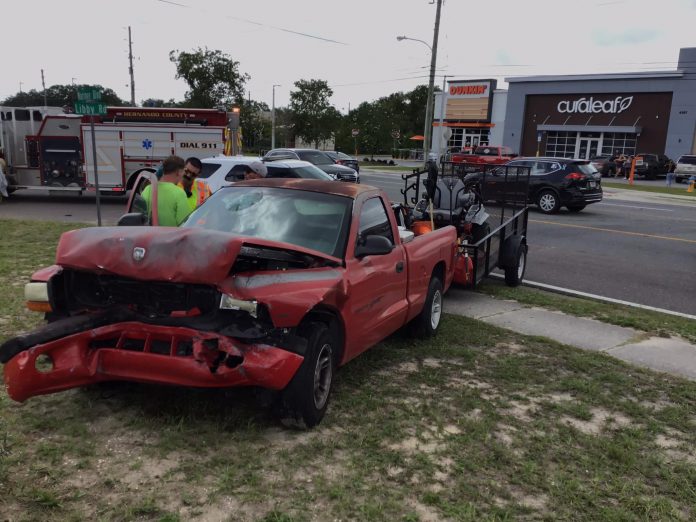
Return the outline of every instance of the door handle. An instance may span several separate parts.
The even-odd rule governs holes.
[[[399,261],[396,265],[396,272],[399,273],[403,272],[404,268],[404,264],[403,261]]]

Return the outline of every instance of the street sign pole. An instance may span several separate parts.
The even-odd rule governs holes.
[[[98,172],[97,162],[96,147],[95,131],[94,122],[94,115],[90,115],[90,127],[92,146],[92,150],[94,166],[95,183],[96,193],[96,202],[97,210],[98,226],[102,226],[101,212],[100,203],[100,196]]]

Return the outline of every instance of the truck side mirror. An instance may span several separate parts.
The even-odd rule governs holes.
[[[355,247],[355,258],[361,258],[370,255],[384,255],[388,254],[393,250],[394,246],[390,240],[383,236],[373,235],[369,235]]]

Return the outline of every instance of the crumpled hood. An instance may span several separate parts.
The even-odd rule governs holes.
[[[226,233],[197,228],[143,227],[103,227],[76,230],[65,233],[61,236],[56,253],[56,264],[65,268],[100,273],[113,274],[140,280],[152,280],[199,284],[218,284],[227,278],[243,244],[285,248],[332,260],[334,259],[314,251],[281,243],[254,238],[234,236]]]

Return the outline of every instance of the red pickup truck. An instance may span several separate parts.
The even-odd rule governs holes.
[[[494,164],[504,164],[516,157],[511,148],[503,146],[478,146],[473,152],[473,154],[455,153],[451,155],[451,161],[455,163],[464,163],[489,165]]]
[[[285,424],[311,427],[320,422],[326,410],[335,370],[408,323],[422,336],[434,335],[441,319],[443,297],[453,280],[457,240],[455,227],[447,226],[418,237],[399,226],[385,194],[375,187],[318,180],[269,179],[241,182],[221,189],[191,214],[180,227],[126,226],[73,230],[62,235],[57,248],[56,264],[35,273],[24,291],[29,309],[45,312],[49,323],[35,331],[9,340],[0,346],[0,362],[5,364],[4,377],[9,396],[16,401],[104,381],[119,380],[197,387],[256,386],[274,391],[274,408]],[[137,212],[124,215],[120,225],[156,223],[156,210],[152,219]],[[137,182],[128,207],[146,209],[138,199],[144,174]],[[151,195],[156,209],[156,182]]]

